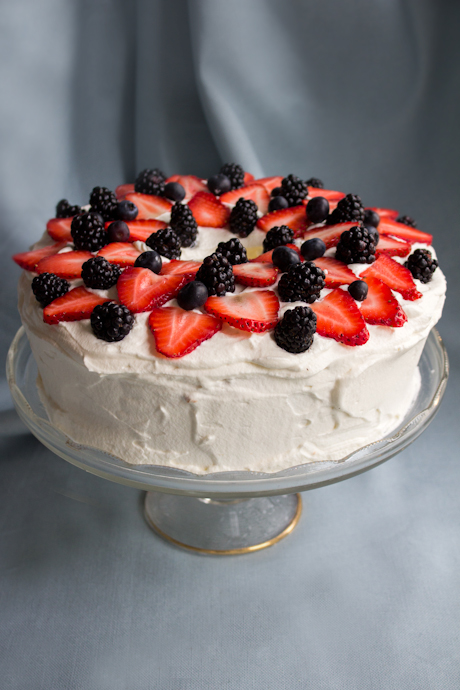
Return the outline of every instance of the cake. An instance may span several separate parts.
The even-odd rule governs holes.
[[[207,181],[191,175],[165,177],[158,169],[141,171],[134,185],[120,185],[115,192],[97,186],[91,194],[89,206],[79,208],[62,199],[42,238],[30,250],[12,257],[24,270],[19,281],[19,310],[38,368],[38,389],[50,421],[75,443],[93,447],[132,465],[161,465],[200,474],[240,470],[272,473],[305,463],[340,460],[365,445],[384,437],[399,425],[412,404],[420,385],[418,362],[428,334],[441,316],[446,286],[433,249],[431,235],[418,229],[412,219],[387,208],[364,208],[358,196],[325,189],[319,179],[302,180],[293,175],[255,179],[236,164],[228,164]]]

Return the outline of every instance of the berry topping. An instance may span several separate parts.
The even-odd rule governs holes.
[[[259,211],[264,215],[268,210],[270,198],[268,193],[264,186],[256,183],[252,183],[244,187],[226,193],[221,196],[221,202],[229,204],[236,204],[240,198],[253,200]]]
[[[56,209],[56,218],[67,218],[72,217],[81,213],[81,207],[77,205],[71,206],[67,199],[63,199],[58,202]]]
[[[282,275],[278,285],[278,291],[281,300],[285,302],[304,301],[308,303],[312,303],[319,297],[321,289],[325,286],[325,273],[313,263],[307,261],[300,264],[292,266],[287,273]]]
[[[304,238],[307,242],[309,239],[316,238],[321,239],[325,244],[327,249],[336,246],[340,240],[342,234],[345,230],[349,230],[357,224],[354,223],[343,223],[330,226],[327,225],[322,227],[310,229],[304,234]]]
[[[232,190],[242,187],[244,183],[245,174],[243,169],[240,165],[233,163],[227,163],[222,166],[218,172],[228,177],[230,181]]]
[[[186,194],[185,188],[178,182],[168,182],[164,188],[164,196],[169,199],[175,202],[180,202],[185,198]]]
[[[295,354],[303,352],[309,349],[312,344],[314,334],[316,330],[317,319],[316,315],[310,307],[297,306],[293,309],[290,309],[285,312],[282,319],[275,328],[274,335],[277,345],[287,351]]]
[[[81,276],[86,287],[104,290],[111,288],[116,284],[121,272],[121,268],[116,264],[109,263],[103,256],[96,256],[85,262],[82,266]]]
[[[374,244],[378,244],[380,237],[379,233],[376,227],[372,225],[368,225],[364,224],[364,226],[369,233],[374,239]]]
[[[235,288],[235,283],[232,266],[228,260],[220,254],[215,253],[205,258],[196,275],[196,279],[206,285],[209,295],[223,295],[227,292],[234,292]]]
[[[259,262],[251,262],[234,266],[233,269],[234,276],[237,283],[247,286],[256,287],[267,287],[274,284],[276,282],[278,275],[277,269],[267,263]]]
[[[101,297],[83,287],[76,287],[60,297],[56,299],[44,308],[43,315],[43,320],[49,324],[56,324],[63,321],[68,322],[89,319],[94,308],[98,305],[100,305],[107,301],[105,297]]]
[[[162,196],[165,188],[165,176],[162,171],[157,168],[153,169],[146,169],[140,172],[136,178],[134,187],[136,192],[144,194]]]
[[[208,179],[207,184],[209,191],[215,195],[215,196],[219,196],[226,193],[230,191],[232,187],[230,179],[226,175],[219,173]]]
[[[256,262],[269,263],[273,263],[273,254],[275,250],[274,249],[267,252],[261,254],[250,260]],[[300,251],[297,246],[293,244],[287,245],[282,245],[296,252],[300,260]]]
[[[245,247],[241,244],[240,240],[236,238],[232,238],[226,242],[220,242],[217,247],[216,253],[223,255],[232,265],[247,263],[248,259]]]
[[[381,219],[388,218],[394,220],[398,217],[398,211],[390,209],[379,207],[367,207],[364,211],[373,211],[379,218],[379,223]]]
[[[100,214],[104,220],[112,220],[118,217],[118,211],[117,198],[113,192],[106,188],[98,186],[92,189],[89,202],[91,206],[91,211]]]
[[[126,223],[129,229],[129,242],[141,241],[145,243],[148,238],[154,233],[161,229],[165,229],[168,225],[164,222],[153,219],[141,220],[129,221]]]
[[[312,223],[320,223],[326,220],[329,214],[329,202],[325,197],[317,196],[309,200],[306,206],[306,212],[308,220]]]
[[[47,231],[50,236],[57,242],[72,242],[71,228],[72,218],[54,218],[50,219],[47,223]]]
[[[181,243],[178,234],[172,229],[167,227],[166,229],[161,229],[154,233],[146,240],[146,244],[152,249],[164,256],[170,259],[179,259],[181,252]]]
[[[197,272],[201,265],[201,262],[195,261],[189,261],[171,260],[171,261],[163,265],[161,273],[163,275],[185,275],[189,280],[194,279]]]
[[[254,230],[258,217],[258,209],[256,204],[252,199],[239,198],[231,212],[229,220],[230,230],[241,237],[247,237]]]
[[[45,272],[52,273],[62,278],[69,280],[80,278],[83,263],[92,257],[89,251],[70,251],[45,257],[39,261],[34,270],[40,274]]]
[[[402,327],[407,320],[405,313],[389,287],[379,279],[368,276],[366,280],[367,291],[364,300],[360,306],[360,310],[366,322],[373,325],[381,325],[393,327]],[[349,289],[351,295],[351,285]],[[355,281],[361,283],[364,281]],[[356,298],[352,293],[352,297]]]
[[[322,336],[332,338],[341,343],[352,346],[357,346],[365,344],[369,338],[369,334],[362,315],[354,300],[348,293],[338,287],[320,301],[315,303],[312,307],[317,316],[317,333]]]
[[[138,214],[137,219],[139,220],[154,219],[163,214],[170,211],[172,205],[170,201],[162,197],[145,194],[131,193],[126,195],[126,201],[132,202],[138,209]]]
[[[408,255],[411,250],[411,243],[385,235],[381,235],[378,239],[376,250],[377,257],[380,253],[384,253],[390,256],[399,256],[403,257]]]
[[[273,188],[271,191],[271,197],[274,198],[277,196],[282,196],[283,191],[281,186],[280,186]],[[286,203],[287,205],[287,201],[286,199]]]
[[[99,213],[91,212],[79,215],[74,217],[71,223],[71,235],[76,249],[94,252],[98,251],[107,244],[108,239],[103,220]]]
[[[337,246],[336,259],[348,264],[353,263],[372,263],[375,259],[376,244],[375,239],[366,228],[360,226],[356,226],[343,232]]]
[[[292,243],[294,238],[294,233],[292,229],[286,225],[272,227],[267,233],[263,243],[263,248],[265,252],[280,246]]]
[[[294,236],[302,236],[306,228],[307,222],[305,208],[303,205],[273,211],[261,217],[257,222],[257,227],[266,232],[275,226],[286,225],[290,227],[294,232]]]
[[[413,228],[417,228],[417,224],[413,218],[407,215],[400,215],[402,216],[398,216],[395,220],[400,223],[408,226]]]
[[[109,244],[98,252],[98,255],[106,258],[109,262],[117,264],[122,267],[129,266],[133,266],[137,258],[141,252],[136,249],[132,244],[128,243],[117,242]]]
[[[117,284],[117,289],[120,302],[126,306],[134,313],[149,311],[155,307],[161,306],[166,302],[175,297],[187,280],[186,275],[158,275],[147,268],[135,267],[128,267],[121,275]]]
[[[288,271],[290,267],[298,264],[301,260],[299,256],[298,251],[288,246],[283,245],[275,248],[272,252],[272,261],[274,265],[282,272]]]
[[[178,236],[182,247],[190,247],[195,243],[198,233],[197,223],[190,208],[186,204],[182,204],[178,201],[176,201],[171,210],[171,215],[170,226]]]
[[[341,285],[346,285],[356,281],[356,276],[344,263],[335,259],[328,257],[319,257],[313,262],[326,273],[325,283],[325,287],[330,288],[338,287]]]
[[[223,227],[227,224],[230,214],[230,210],[219,201],[213,194],[206,192],[198,192],[189,202],[189,206],[198,225],[206,227]]]
[[[125,199],[117,202],[117,215],[120,220],[125,221],[132,221],[136,219],[138,215],[139,211],[136,205],[131,201]]]
[[[310,187],[320,189],[324,189],[324,184],[320,179],[312,177],[313,178],[309,178],[306,182],[307,186]]]
[[[122,184],[117,186],[115,190],[115,195],[118,201],[119,200],[123,200],[126,196],[127,194],[135,192],[134,185],[133,183],[128,183],[126,184]]]
[[[288,207],[288,203],[284,196],[280,196],[282,195],[273,196],[269,203],[268,207],[268,211],[270,212],[287,208]]]
[[[130,239],[130,229],[126,222],[122,220],[118,220],[109,224],[107,228],[107,236],[108,242],[128,242]]]
[[[320,196],[327,199],[330,205],[331,212],[337,206],[338,202],[345,197],[345,193],[335,190],[330,190],[322,188],[316,188],[309,186],[308,189],[308,199],[314,198]],[[302,203],[306,205],[309,202],[305,199]]]
[[[382,218],[379,227],[379,234],[391,235],[409,242],[413,243],[417,242],[427,244],[431,244],[434,237],[430,234],[409,226],[405,224],[397,222],[389,218]]]
[[[246,291],[236,295],[219,297],[215,296],[210,296],[204,306],[206,311],[225,321],[235,328],[242,330],[260,333],[274,328],[278,320],[279,302],[273,290],[259,290],[250,292]]]
[[[280,176],[274,176],[272,177],[268,177],[256,179],[255,183],[263,185],[266,189],[269,194],[271,194],[272,190],[277,187],[280,187],[283,178]]]
[[[281,180],[281,196],[285,197],[290,207],[299,205],[307,196],[308,191],[306,183],[298,177],[292,174],[291,174]]]
[[[105,303],[95,307],[91,315],[91,326],[94,333],[97,338],[110,342],[117,342],[123,339],[132,330],[134,323],[134,315],[123,305],[118,304],[112,301],[106,301]]]
[[[367,298],[368,292],[368,285],[365,281],[361,280],[356,280],[350,283],[348,287],[348,291],[352,298],[356,300],[361,302]],[[390,289],[386,286],[385,286],[388,290]]]
[[[141,253],[136,259],[134,263],[134,266],[148,269],[154,273],[159,274],[162,268],[162,260],[160,254],[153,250]]]
[[[300,250],[302,255],[305,259],[309,261],[313,261],[318,258],[323,256],[326,250],[326,246],[325,242],[321,239],[317,237],[314,237],[302,243]]]
[[[419,249],[421,248],[415,250],[413,254],[410,255],[404,265],[409,269],[413,277],[419,280],[423,283],[431,282],[433,274],[438,266],[438,261],[432,257],[432,255],[430,251],[426,249]]]
[[[177,183],[183,187],[185,192],[185,201],[188,202],[197,192],[207,192],[208,188],[205,182],[195,175],[174,175],[166,180],[167,184],[174,182]],[[173,199],[174,202],[180,199]]]
[[[369,225],[377,228],[380,221],[380,216],[377,211],[371,208],[365,209],[363,221],[365,226]]]
[[[183,286],[180,290],[177,296],[177,302],[182,309],[189,311],[203,306],[208,298],[208,291],[205,285],[199,281],[192,281]]]
[[[185,311],[178,307],[166,307],[161,309],[154,309],[149,317],[149,326],[153,334],[157,351],[167,357],[172,358],[182,357],[190,353],[203,342],[211,337],[221,330],[222,325],[220,321],[211,316],[191,311]]]
[[[32,281],[31,287],[36,298],[43,308],[45,307],[57,298],[62,296],[68,292],[70,288],[68,281],[57,276],[51,273],[43,273],[40,275],[35,277]]]
[[[412,301],[419,299],[422,295],[417,289],[409,270],[385,254],[380,254],[373,265],[368,268],[361,274],[361,278],[373,277],[377,278],[394,290],[400,293],[404,299]]]
[[[353,222],[357,223],[363,221],[364,217],[364,209],[359,195],[347,194],[344,198],[339,201],[337,206],[328,217],[327,222],[330,225],[346,222]]]

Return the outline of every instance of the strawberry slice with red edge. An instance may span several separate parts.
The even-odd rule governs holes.
[[[222,204],[220,200],[215,197],[214,194],[207,192],[197,192],[188,204],[198,225],[205,227],[224,227],[228,222],[230,214],[230,209]]]
[[[325,285],[326,288],[335,288],[341,285],[347,285],[357,280],[356,276],[346,264],[334,258],[324,256],[314,260],[314,264],[326,272]]]
[[[366,322],[373,325],[381,325],[393,327],[402,327],[407,320],[406,314],[388,286],[377,278],[367,276],[365,280],[368,286],[368,294],[365,300],[359,304],[360,310]]]
[[[272,190],[277,187],[280,187],[282,182],[283,176],[273,176],[271,177],[267,177],[261,178],[254,180],[255,183],[263,185],[269,194],[271,194]]]
[[[395,221],[389,218],[382,218],[379,224],[378,228],[379,234],[391,235],[409,242],[412,244],[416,242],[428,244],[432,243],[433,238],[432,234],[427,233],[417,229]]]
[[[106,297],[101,297],[83,287],[75,287],[64,295],[56,299],[44,308],[43,313],[43,320],[49,324],[56,324],[62,321],[76,321],[90,318],[92,312],[95,307],[108,301]]]
[[[366,207],[365,210],[370,210],[376,212],[380,217],[382,219],[386,218],[394,220],[398,217],[399,213],[398,211],[391,209],[379,207]]]
[[[176,296],[181,287],[187,282],[187,275],[176,275],[164,276],[158,275],[146,268],[136,267],[129,267],[122,273],[117,282],[117,290],[120,302],[130,309],[133,313],[148,311],[163,304]]]
[[[115,263],[122,267],[129,266],[133,266],[136,260],[141,253],[141,252],[134,247],[131,243],[125,242],[114,242],[103,247],[96,255],[102,256],[107,259],[111,263]]]
[[[346,195],[342,192],[333,190],[316,188],[308,186],[308,195],[307,199],[302,202],[306,205],[311,198],[318,197],[323,197],[327,199],[330,203],[333,202],[337,203]]]
[[[160,275],[183,275],[188,276],[192,279],[194,278],[198,270],[201,265],[201,262],[195,261],[190,261],[172,260],[169,262],[163,264]]]
[[[376,255],[383,253],[389,256],[398,256],[405,257],[410,253],[411,247],[410,243],[386,235],[380,234],[378,243],[376,249]]]
[[[380,254],[374,263],[361,274],[360,278],[374,277],[379,279],[392,289],[401,294],[404,299],[412,301],[419,299],[422,295],[417,289],[409,270],[385,254]]]
[[[307,227],[307,222],[305,206],[301,205],[278,210],[268,213],[257,220],[257,227],[265,232],[276,226],[286,225],[293,230],[295,237],[302,237]]]
[[[248,172],[245,172],[244,175],[244,185],[248,185],[253,183],[255,180],[254,175]]]
[[[170,307],[154,308],[149,317],[149,326],[153,334],[157,351],[167,357],[172,358],[177,358],[185,356],[194,350],[202,343],[220,331],[222,327],[221,321],[209,315],[170,306]]]
[[[338,287],[320,301],[309,305],[317,316],[317,333],[322,336],[332,338],[345,345],[356,346],[364,345],[369,340],[369,334],[362,315],[351,295]]]
[[[166,184],[170,182],[176,182],[180,184],[184,187],[185,193],[185,201],[189,201],[197,192],[209,192],[206,182],[203,181],[198,177],[194,175],[173,175],[166,180]]]
[[[45,257],[39,261],[35,269],[37,273],[41,274],[46,272],[53,273],[59,277],[69,280],[77,279],[81,277],[82,264],[93,257],[89,251],[77,250]]]
[[[133,202],[138,209],[138,215],[136,220],[154,219],[163,214],[171,210],[172,204],[169,200],[159,196],[132,192],[125,195],[126,200]]]
[[[73,239],[71,235],[71,225],[73,218],[69,217],[70,218],[54,218],[50,219],[47,223],[47,231],[51,238],[58,242],[73,242]]]
[[[129,228],[130,232],[129,242],[140,241],[145,242],[151,235],[159,230],[168,227],[165,222],[152,219],[140,220],[136,220],[130,221],[125,221]],[[105,223],[105,228],[108,228],[112,221],[110,221]]]
[[[61,242],[41,248],[15,254],[12,258],[20,267],[30,272],[34,272],[38,263],[45,258],[56,254],[67,245],[65,242]]]
[[[233,272],[236,282],[245,286],[258,287],[267,287],[274,284],[276,282],[278,275],[278,271],[273,265],[266,262],[247,262],[249,263],[238,264],[233,266]]]
[[[135,188],[134,183],[128,183],[126,184],[118,185],[115,190],[115,195],[117,199],[117,200],[121,200],[125,199],[126,195],[131,193],[135,193]]]
[[[221,297],[210,296],[203,307],[207,312],[226,322],[232,326],[241,330],[259,333],[269,330],[275,327],[278,321],[279,301],[274,292],[270,290],[251,291],[244,291],[235,295],[225,295]]]
[[[340,240],[341,235],[344,231],[348,230],[357,225],[357,223],[347,222],[349,223],[343,223],[332,225],[327,225],[319,226],[310,229],[304,234],[303,238],[305,241],[314,238],[318,238],[324,241],[327,249],[336,246]]]
[[[261,263],[272,263],[272,256],[274,249],[272,249],[252,259],[251,258],[251,262]],[[301,261],[305,261],[301,254],[300,249],[296,245],[292,244],[287,244],[286,246],[296,251],[300,257]]]
[[[260,184],[253,183],[241,188],[229,191],[220,196],[221,203],[235,205],[240,198],[250,199],[255,202],[260,212],[266,214],[268,210],[269,200],[270,202],[270,196],[265,187]]]

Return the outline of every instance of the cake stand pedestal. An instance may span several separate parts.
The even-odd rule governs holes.
[[[132,466],[115,457],[93,448],[75,443],[50,423],[39,397],[37,387],[37,369],[25,331],[20,328],[10,348],[7,360],[7,378],[18,414],[33,434],[49,449],[72,464],[101,477],[146,491],[145,516],[148,523],[158,534],[173,544],[199,553],[219,555],[232,555],[252,552],[270,546],[289,534],[298,522],[301,512],[301,499],[298,493],[341,481],[375,467],[403,450],[423,432],[434,418],[444,393],[448,377],[448,358],[439,334],[434,328],[429,335],[419,363],[421,386],[418,394],[398,428],[389,435],[360,449],[339,461],[303,464],[275,474],[242,471],[200,475],[161,466]]]

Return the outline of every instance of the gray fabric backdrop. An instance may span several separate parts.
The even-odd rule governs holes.
[[[0,348],[2,360],[19,323],[15,302],[18,271],[8,256],[34,242],[61,196],[82,204],[95,184],[113,187],[147,165],[208,176],[224,161],[235,160],[256,175],[286,173],[322,177],[329,187],[360,194],[368,205],[388,205],[416,217],[421,228],[432,231],[442,267],[448,277],[449,297],[440,329],[451,356],[452,376],[440,414],[427,432],[403,454],[367,475],[305,495],[306,514],[293,535],[274,549],[247,557],[222,560],[197,557],[173,549],[153,536],[141,519],[139,493],[95,478],[65,464],[28,435],[14,414],[4,378],[0,390],[0,679],[0,687],[10,690],[139,689],[171,690],[220,689],[459,689],[460,590],[458,424],[459,357],[458,194],[460,172],[459,27],[460,5],[453,0],[188,0],[40,0],[4,0],[0,14],[1,128],[0,180],[1,230]]]

